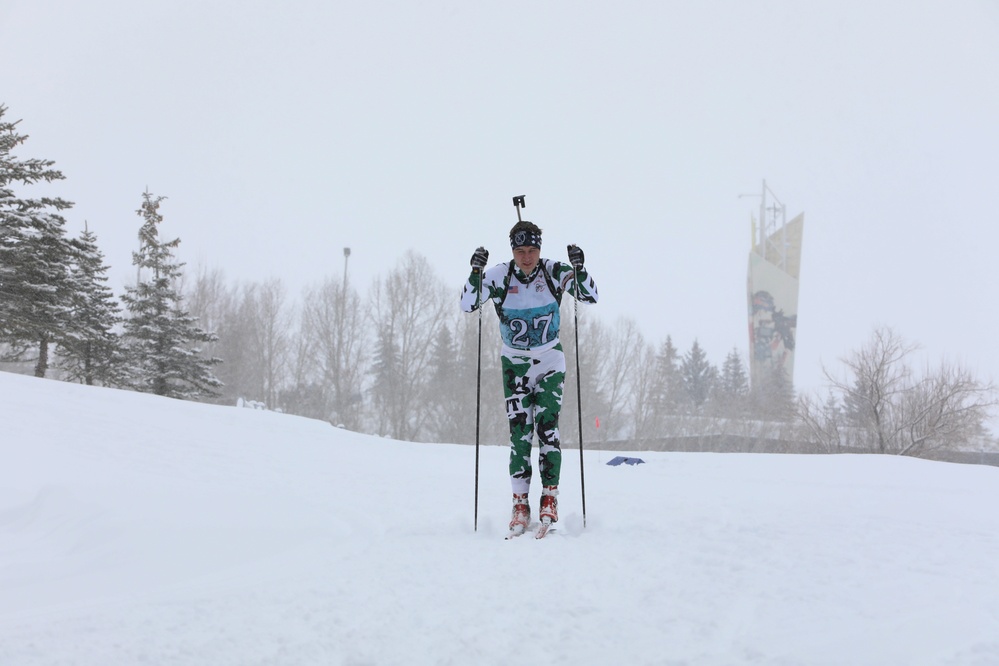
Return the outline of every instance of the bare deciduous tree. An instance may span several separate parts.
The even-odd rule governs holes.
[[[632,436],[638,446],[644,441],[661,435],[662,416],[657,398],[658,381],[656,360],[657,356],[654,346],[643,342],[633,350],[637,365],[632,379],[629,406],[632,420]]]
[[[901,410],[903,417],[899,422],[898,452],[904,455],[916,455],[941,449],[955,448],[983,435],[983,423],[995,402],[993,386],[980,383],[968,369],[945,362],[932,374],[922,379],[906,394]]]
[[[454,308],[453,290],[449,289],[435,276],[427,259],[411,251],[406,253],[395,269],[376,282],[373,292],[374,296],[372,313],[379,347],[392,348],[394,356],[393,385],[383,382],[375,397],[380,419],[380,430],[396,439],[412,441],[427,436],[424,426],[431,413],[420,404],[425,398],[424,386],[430,381],[433,342],[439,334],[441,323],[449,320],[446,314]]]
[[[362,385],[366,359],[362,309],[358,295],[341,280],[330,278],[318,286],[307,290],[303,304],[302,337],[309,340],[300,351],[317,372],[306,383],[321,391],[325,414],[321,416],[353,430],[359,429],[362,417]]]
[[[845,439],[847,430],[843,415],[843,411],[838,398],[834,393],[830,392],[825,402],[820,404],[817,398],[806,394],[799,396],[796,408],[796,414],[806,434],[806,438],[814,451],[818,453],[835,453],[848,451]]]
[[[460,318],[459,357],[462,377],[457,384],[465,396],[449,407],[454,410],[464,413],[466,426],[465,435],[456,441],[463,442],[473,442],[475,438],[476,399],[480,399],[479,412],[479,425],[480,442],[486,444],[506,444],[509,440],[509,422],[506,412],[500,356],[502,342],[499,334],[497,316],[493,307],[487,305],[473,314],[462,314]],[[481,356],[477,358],[479,344],[478,319],[482,316],[481,329]],[[477,370],[481,370],[481,383],[477,385],[478,375]]]
[[[289,349],[289,324],[290,316],[286,306],[287,294],[279,277],[263,282],[255,301],[255,337],[260,356],[260,373],[262,377],[264,401],[270,407],[276,406],[278,393],[288,361]]]
[[[996,402],[994,387],[975,378],[968,369],[943,362],[936,370],[928,368],[920,377],[912,371],[907,359],[918,347],[906,342],[890,328],[878,328],[864,347],[843,359],[848,374],[845,379],[837,379],[826,369],[825,373],[833,393],[841,396],[841,405],[832,397],[821,407],[812,398],[803,398],[799,403],[799,416],[816,444],[823,450],[863,450],[877,453],[918,456],[945,449],[957,449],[983,434],[983,423]]]
[[[601,426],[594,434],[598,441],[630,436],[631,419],[623,417],[630,404],[629,396],[632,391],[640,357],[636,352],[646,345],[634,319],[624,318],[618,320],[611,330],[596,321],[590,322],[586,329],[588,349],[581,355],[582,366],[580,371],[592,374],[586,383],[595,390],[596,395],[584,397],[584,407],[599,409],[592,416],[600,418]],[[566,377],[572,377],[575,371],[574,367]]]

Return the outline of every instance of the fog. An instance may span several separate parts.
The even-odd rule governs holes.
[[[412,250],[427,257],[457,296],[473,249],[484,244],[500,260],[509,252],[505,233],[517,219],[510,197],[526,194],[525,216],[545,229],[543,255],[563,260],[567,242],[581,245],[601,293],[600,318],[632,317],[650,341],[671,336],[682,351],[697,338],[716,364],[734,347],[747,356],[746,271],[752,223],[763,178],[786,205],[790,216],[805,212],[795,379],[799,391],[822,387],[822,368],[864,343],[875,326],[886,324],[922,346],[926,359],[966,362],[985,379],[999,379],[994,256],[999,234],[994,193],[999,171],[999,5],[991,1],[604,3],[317,2],[60,2],[0,0],[0,100],[30,139],[17,154],[54,160],[67,178],[51,189],[76,205],[67,215],[72,233],[89,223],[106,254],[116,292],[131,278],[142,192],[164,195],[162,235],[182,238],[178,255],[192,267],[220,268],[232,281],[281,277],[292,293],[344,270],[343,247],[351,247],[350,280],[363,287]]]

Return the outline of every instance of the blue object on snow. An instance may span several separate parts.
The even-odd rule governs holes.
[[[617,466],[624,464],[632,465],[641,464],[645,462],[645,461],[639,458],[626,457],[618,456],[607,462],[608,465]]]

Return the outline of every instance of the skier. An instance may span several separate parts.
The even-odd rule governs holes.
[[[501,360],[507,416],[509,420],[511,449],[509,467],[513,496],[513,506],[510,532],[514,535],[524,532],[530,522],[529,490],[532,477],[531,449],[535,429],[539,443],[539,462],[542,487],[539,517],[545,526],[557,521],[557,499],[561,460],[560,438],[558,426],[566,367],[564,353],[559,339],[560,305],[563,293],[568,292],[582,302],[597,303],[597,288],[583,267],[584,253],[577,245],[568,246],[569,265],[540,257],[542,230],[530,221],[519,221],[509,232],[513,259],[484,270],[489,253],[483,246],[476,249],[471,258],[472,269],[461,296],[461,306],[464,312],[473,312],[488,299],[492,301],[497,311],[502,341]]]

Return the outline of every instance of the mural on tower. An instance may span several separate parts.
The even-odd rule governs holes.
[[[767,211],[764,203],[761,207],[761,217],[764,221],[757,230],[754,219],[753,245],[749,256],[748,277],[748,302],[750,350],[750,376],[753,387],[775,380],[786,382],[788,387],[793,385],[793,368],[796,339],[800,261],[804,214],[800,214],[788,223],[783,220],[783,206],[771,208],[772,218],[769,222],[764,217]],[[764,182],[764,196],[767,191]]]

